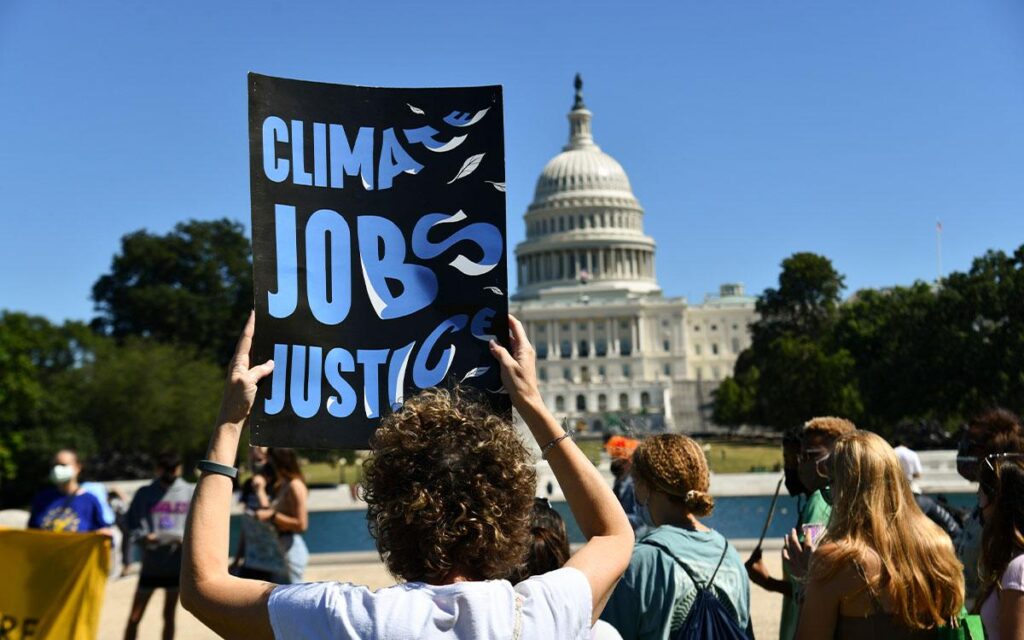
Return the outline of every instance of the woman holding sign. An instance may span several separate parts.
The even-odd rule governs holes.
[[[519,321],[510,317],[510,349],[492,342],[491,351],[500,364],[503,384],[545,455],[588,542],[560,569],[513,585],[502,579],[525,556],[535,480],[532,464],[512,425],[488,412],[460,391],[425,390],[382,421],[367,468],[366,497],[376,543],[391,572],[406,583],[374,592],[352,584],[326,583],[281,586],[233,577],[228,572],[228,528],[234,465],[240,431],[254,401],[257,382],[273,370],[273,361],[250,367],[249,356],[255,321],[251,316],[233,359],[220,414],[197,489],[186,533],[181,589],[181,602],[201,620],[224,637],[267,638],[585,638],[629,561],[633,540],[631,527],[610,488],[545,407],[538,390],[534,352]]]

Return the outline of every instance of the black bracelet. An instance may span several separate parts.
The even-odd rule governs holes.
[[[204,460],[197,462],[197,467],[200,471],[222,475],[226,476],[233,479],[237,477],[238,469],[234,467],[222,464],[209,460]]]

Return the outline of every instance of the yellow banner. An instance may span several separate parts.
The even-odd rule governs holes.
[[[0,640],[44,639],[49,640],[88,640],[97,635],[110,559],[108,538],[98,534],[62,533],[44,531],[0,529]]]

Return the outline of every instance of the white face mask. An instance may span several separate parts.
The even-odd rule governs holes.
[[[73,467],[69,465],[65,465],[57,464],[52,467],[50,474],[50,479],[52,483],[59,485],[65,484],[71,481],[75,475]]]

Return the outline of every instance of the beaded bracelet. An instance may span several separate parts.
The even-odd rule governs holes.
[[[567,438],[571,438],[575,434],[575,430],[571,429],[552,440],[541,449],[541,458],[546,460],[547,453],[560,442]]]

